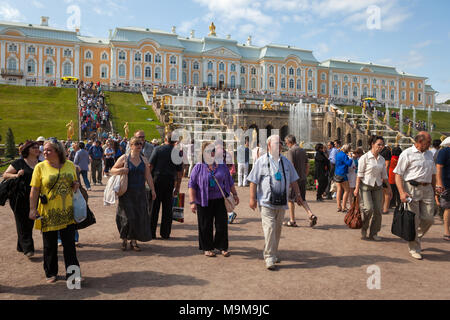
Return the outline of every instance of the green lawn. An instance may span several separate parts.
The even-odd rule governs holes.
[[[59,88],[51,87],[26,87],[18,86],[0,85],[0,135],[3,137],[1,143],[5,143],[6,137],[6,133],[9,127],[12,129],[15,139],[16,144],[24,141],[28,139],[35,139],[39,136],[50,137],[56,137],[63,140],[67,139],[67,130],[66,125],[71,119],[75,125],[75,137],[79,136],[77,128],[78,122],[76,89]]]
[[[135,131],[141,129],[145,131],[146,135],[146,140],[150,141],[155,138],[157,139],[161,138],[159,133],[156,128],[157,125],[161,125],[154,112],[151,106],[147,106],[141,94],[137,93],[110,92],[106,92],[106,103],[111,111],[114,129],[117,132],[122,136],[124,136],[124,131],[123,127],[127,121],[129,125],[129,137],[131,137]],[[142,110],[143,107],[148,108],[148,110]],[[148,118],[153,119],[153,121],[147,121]]]
[[[439,132],[450,132],[450,112],[438,112],[432,111],[432,123],[436,124],[436,128],[432,135],[433,139],[439,139],[442,134]],[[416,121],[420,120],[424,121],[428,121],[428,111],[422,110],[416,110]],[[351,113],[352,108],[355,114],[362,114],[362,108],[358,106],[342,106],[341,109],[346,110]],[[408,117],[413,120],[413,109],[403,109],[403,117]],[[390,116],[390,123],[391,127],[395,127],[395,120]],[[397,113],[400,110],[398,109],[389,108],[390,114],[394,109]],[[409,126],[404,126],[404,132],[407,132]],[[378,110],[385,111],[385,108],[377,108]],[[379,120],[383,121],[383,118],[379,118]],[[416,131],[412,130],[413,134]]]

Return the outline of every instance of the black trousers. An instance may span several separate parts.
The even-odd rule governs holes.
[[[317,199],[318,199],[322,198],[323,194],[325,191],[328,185],[328,178],[327,176],[323,176],[318,179],[318,183],[317,196],[316,195]]]
[[[151,222],[152,238],[156,240],[156,233],[159,216],[160,208],[162,204],[162,214],[161,219],[160,234],[162,238],[166,239],[170,238],[172,223],[173,211],[172,213],[173,200],[174,178],[173,176],[166,176],[156,175],[153,179],[155,188],[156,198],[153,204],[152,212],[151,217]]]
[[[391,187],[393,195],[390,203],[390,207],[396,208],[401,202],[400,197],[400,195],[397,187],[396,184],[391,184]]]
[[[57,253],[58,249],[58,231],[50,231],[48,232],[43,232],[44,262],[44,270],[47,278],[57,276],[58,272],[58,257]],[[63,247],[63,252],[66,271],[69,266],[73,265],[80,266],[76,256],[75,237],[75,224],[67,226],[67,228],[60,230],[60,235]],[[66,273],[66,278],[71,275]]]
[[[199,249],[203,251],[211,251],[215,249],[223,251],[228,251],[228,217],[223,197],[222,199],[209,200],[207,208],[197,205],[198,228],[199,234]],[[216,230],[214,237],[213,235],[213,231],[214,225]]]
[[[29,206],[23,204],[29,202],[29,199],[18,198],[18,199],[10,200],[10,206],[14,213],[17,234],[18,238],[17,243],[17,251],[26,254],[30,252],[35,252],[34,245],[32,236],[33,232],[34,220],[29,219]]]
[[[102,181],[102,160],[100,159],[93,159],[91,163],[91,171],[92,179],[93,183],[101,183]]]

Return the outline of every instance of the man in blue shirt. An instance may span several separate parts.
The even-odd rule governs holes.
[[[444,240],[450,241],[450,223],[449,219],[450,213],[450,138],[448,138],[442,142],[441,146],[444,145],[445,147],[439,151],[436,162],[437,170],[436,179],[437,181],[436,186],[436,190],[439,195],[440,193],[440,205],[444,210]]]
[[[276,269],[275,263],[279,263],[278,252],[278,247],[281,235],[282,224],[285,212],[288,208],[288,199],[289,187],[293,188],[296,196],[295,199],[299,205],[303,205],[298,184],[296,183],[299,177],[292,163],[285,157],[281,153],[281,149],[280,136],[274,135],[267,139],[268,153],[258,158],[253,167],[247,179],[250,183],[250,208],[254,210],[259,207],[261,215],[265,240],[264,257],[267,269],[272,270]]]
[[[93,184],[95,185],[100,184],[98,185],[103,185],[102,182],[102,163],[104,152],[102,146],[101,148],[101,143],[98,139],[95,143],[95,145],[91,147],[89,151],[89,155],[91,159],[91,171]]]

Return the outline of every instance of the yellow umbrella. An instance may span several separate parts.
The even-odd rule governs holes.
[[[367,97],[369,98],[366,98],[363,100],[370,101],[368,100],[372,101],[376,101],[376,99],[371,97]]]

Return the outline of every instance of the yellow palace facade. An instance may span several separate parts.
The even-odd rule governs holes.
[[[116,28],[107,39],[82,36],[78,32],[56,29],[48,26],[48,17],[42,17],[40,25],[6,22],[0,22],[0,83],[23,85],[46,85],[50,82],[60,84],[61,78],[71,76],[84,81],[91,81],[109,85],[120,85],[140,86],[148,84],[176,86],[191,86],[225,88],[238,88],[244,91],[265,91],[281,94],[297,94],[309,96],[356,100],[366,97],[374,97],[379,101],[394,105],[434,107],[436,91],[424,83],[428,78],[399,72],[393,67],[348,61],[330,60],[319,63],[311,51],[293,47],[269,44],[263,47],[253,46],[250,36],[245,44],[240,44],[229,36],[221,38],[215,34],[215,25],[211,25],[209,35],[201,38],[196,37],[193,30],[188,38],[177,35],[175,26],[170,32],[141,28]]]

